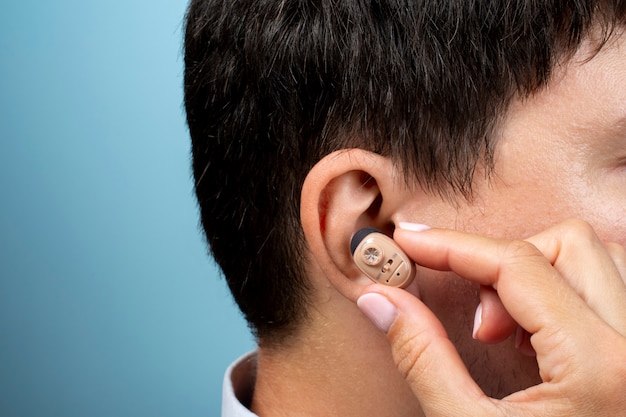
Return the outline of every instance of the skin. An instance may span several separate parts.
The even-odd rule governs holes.
[[[503,121],[495,150],[495,169],[489,177],[478,168],[474,183],[474,199],[451,202],[417,188],[407,188],[390,160],[358,150],[331,155],[312,169],[303,187],[301,220],[310,250],[307,256],[313,293],[309,320],[291,344],[278,349],[261,347],[252,410],[262,416],[392,415],[399,416],[442,415],[458,403],[478,403],[477,408],[456,409],[461,416],[473,412],[498,413],[490,397],[501,398],[539,383],[558,369],[569,369],[595,355],[596,346],[588,343],[570,345],[569,356],[557,357],[549,355],[552,338],[533,338],[533,346],[538,352],[539,366],[527,337],[521,347],[515,345],[518,323],[532,333],[566,327],[565,339],[587,340],[574,330],[578,323],[588,334],[597,330],[605,336],[603,356],[623,358],[626,346],[623,342],[626,297],[623,292],[626,234],[626,45],[624,36],[616,36],[595,55],[592,41],[586,42],[576,55],[556,68],[548,86],[531,97],[514,101]],[[350,236],[362,226],[388,227],[391,223],[397,229],[394,238],[418,264],[417,281],[406,291],[373,286],[352,264],[348,249]],[[613,415],[625,405],[611,403],[606,411],[589,405],[610,402],[614,387],[592,391],[586,401],[558,403],[553,409],[536,400],[556,401],[549,386],[546,391],[535,390],[511,397],[524,406],[520,409],[504,408],[512,415],[541,415],[542,410],[556,410],[564,415]],[[614,379],[610,362],[590,363],[580,375],[557,374],[566,383],[557,387],[562,396],[581,394],[579,387],[605,387],[608,379],[623,387],[625,370],[617,369]],[[382,293],[396,310],[395,320],[381,332],[355,305],[360,295],[373,292]],[[503,277],[494,272],[483,276],[467,272],[497,270],[512,259],[531,266],[540,258],[537,275],[528,276],[526,268],[517,269]],[[438,229],[420,233],[399,230],[400,221],[427,224]],[[448,258],[429,263],[438,253],[454,251],[462,262],[450,266]],[[474,334],[475,310],[482,299],[484,324]],[[530,242],[521,244],[526,257],[517,257],[506,251],[524,238]],[[440,229],[463,231],[450,236]],[[593,288],[611,288],[619,290],[598,292]],[[383,202],[372,211],[376,197]],[[422,350],[423,344],[440,348]],[[556,314],[573,310],[582,314]],[[569,218],[583,219],[579,221],[562,223]],[[539,405],[527,408],[527,400]],[[580,359],[568,363],[565,357]]]
[[[371,286],[358,301],[359,306],[387,336],[391,344],[396,365],[420,400],[426,416],[456,415],[513,416],[626,416],[626,399],[623,395],[623,386],[626,381],[626,365],[623,360],[626,349],[626,251],[622,245],[603,244],[588,224],[578,220],[569,220],[524,241],[494,239],[436,228],[422,233],[397,231],[396,239],[416,261],[433,269],[452,271],[474,282],[496,289],[502,302],[515,320],[532,335],[532,346],[536,349],[542,383],[498,400],[486,396],[471,378],[441,324],[427,307],[405,292],[389,287]],[[478,332],[478,338],[498,321],[498,317],[484,314]],[[602,285],[587,278],[602,276]]]

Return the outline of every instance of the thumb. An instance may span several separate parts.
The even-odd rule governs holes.
[[[487,415],[486,411],[494,405],[484,394],[471,377],[440,321],[436,317],[421,301],[409,293],[401,289],[374,285],[367,288],[365,293],[358,298],[357,305],[361,310],[379,329],[385,333],[391,346],[395,364],[420,402],[423,410],[427,416],[472,415]]]

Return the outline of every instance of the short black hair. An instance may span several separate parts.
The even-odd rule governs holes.
[[[299,202],[302,183],[309,169],[326,154],[342,148],[358,147],[390,157],[431,191],[469,195],[475,166],[482,161],[490,167],[495,130],[512,97],[530,95],[546,84],[556,63],[574,53],[592,28],[600,27],[606,37],[625,16],[624,1],[542,0],[457,0],[191,0],[186,18],[184,87],[187,119],[192,140],[193,170],[202,223],[212,254],[221,268],[238,305],[262,343],[280,342],[293,333],[307,314],[308,285],[304,269],[306,248],[299,219]]]

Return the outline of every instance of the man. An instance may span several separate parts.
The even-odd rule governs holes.
[[[185,45],[185,102],[193,145],[193,164],[202,221],[211,250],[260,345],[257,353],[240,361],[227,375],[226,394],[232,382],[239,402],[226,395],[223,415],[394,416],[526,413],[615,414],[625,406],[615,387],[623,386],[625,369],[592,362],[581,365],[594,351],[573,328],[598,329],[606,338],[599,351],[615,365],[626,350],[626,291],[625,287],[626,195],[626,38],[622,35],[626,13],[624,2],[600,1],[509,2],[491,1],[231,1],[192,0],[187,17]],[[355,232],[370,225],[393,237],[418,266],[416,281],[405,291],[371,284],[351,260],[350,241]],[[588,379],[598,365],[604,382]],[[580,395],[582,383],[598,388]]]

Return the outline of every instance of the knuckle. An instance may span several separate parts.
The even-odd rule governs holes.
[[[563,237],[568,238],[578,239],[593,240],[597,240],[597,236],[592,226],[587,222],[583,220],[579,219],[569,219],[561,224]]]
[[[522,258],[541,256],[541,252],[531,243],[526,241],[518,240],[510,240],[505,246],[503,250],[502,257],[506,259],[509,258],[513,259]]]
[[[521,274],[527,275],[531,273],[536,275],[537,268],[544,267],[548,264],[547,260],[539,249],[530,242],[517,240],[512,240],[507,243],[503,250],[499,264],[498,279],[500,285],[509,278],[513,277],[517,277]]]

